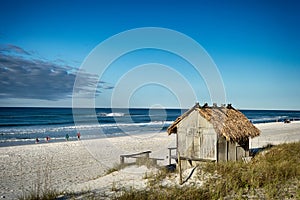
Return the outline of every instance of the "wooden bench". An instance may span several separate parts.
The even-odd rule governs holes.
[[[136,153],[134,154],[120,155],[120,163],[123,164],[125,163],[125,158],[136,158],[134,159],[145,158],[143,159],[148,158],[149,160],[149,156],[151,152],[152,151],[144,151],[146,152]]]
[[[137,164],[155,165],[157,165],[157,161],[161,160],[161,161],[165,159],[155,158],[150,158],[150,155],[151,151],[146,151],[144,152],[136,153],[132,154],[120,155],[120,162],[121,164],[125,164],[125,158],[132,158],[136,159],[135,162]]]

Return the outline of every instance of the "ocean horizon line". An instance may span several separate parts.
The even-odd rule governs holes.
[[[192,106],[187,108],[171,107],[154,108],[152,107],[97,107],[93,108],[89,107],[75,107],[77,108],[61,106],[56,107],[52,106],[0,106],[0,110],[2,108],[33,108],[52,109],[154,109],[159,110],[163,109],[176,110],[187,110],[191,108]],[[287,109],[275,108],[269,109],[271,108],[238,108],[233,106],[234,108],[238,110],[249,111],[292,111],[299,112],[300,110],[300,109]]]

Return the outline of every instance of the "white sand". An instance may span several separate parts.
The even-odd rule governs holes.
[[[42,189],[45,182],[54,188],[60,191],[79,191],[90,188],[88,181],[96,179],[104,175],[106,170],[114,166],[115,163],[119,163],[120,158],[120,154],[136,153],[150,150],[153,152],[150,156],[156,158],[160,158],[164,159],[161,164],[167,164],[168,147],[175,147],[175,135],[169,136],[165,133],[157,133],[155,134],[146,134],[142,136],[132,136],[108,138],[91,140],[73,141],[54,143],[26,145],[22,146],[4,147],[0,147],[0,174],[1,178],[0,185],[0,197],[5,196],[6,199],[15,199],[25,192],[32,191],[37,185],[41,185]]]
[[[77,192],[96,189],[100,191],[111,192],[113,188],[120,188],[123,184],[137,187],[144,187],[147,183],[143,177],[148,170],[144,167],[133,167],[102,177],[107,169],[113,167],[114,163],[119,163],[119,155],[135,153],[149,150],[153,151],[150,157],[165,159],[159,164],[167,164],[168,147],[175,147],[176,135],[167,136],[166,132],[136,136],[131,135],[124,137],[119,137],[91,140],[73,141],[57,143],[39,144],[9,147],[0,147],[0,174],[1,178],[0,187],[0,196],[4,196],[8,199],[15,199],[23,193],[30,191],[37,185],[42,185],[41,191],[44,187],[42,183],[46,182],[54,188],[60,191],[70,191]],[[293,122],[289,124],[277,123],[260,124],[256,125],[261,131],[261,136],[252,139],[251,144],[252,148],[263,146],[270,143],[273,144],[288,142],[300,141],[300,122]]]
[[[287,143],[300,141],[300,121],[293,121],[290,123],[271,123],[257,124],[256,127],[261,130],[261,135],[252,139],[250,143],[250,148],[253,148],[262,147],[268,144],[271,144],[276,145],[282,143]]]

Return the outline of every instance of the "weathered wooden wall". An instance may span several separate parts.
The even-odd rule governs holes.
[[[194,135],[197,139],[198,117],[199,114],[197,112],[193,111],[188,117],[183,119],[178,125],[177,130],[177,147],[179,152],[182,157],[191,157],[195,156],[195,151],[193,150],[198,148],[197,146],[199,146],[198,141],[194,141]],[[194,148],[195,145],[196,147]]]
[[[228,157],[227,151],[228,145],[226,139],[223,137],[219,137],[218,140],[218,162],[227,161],[228,159],[228,158],[227,155]]]
[[[248,144],[247,140],[242,146],[240,144],[232,142],[228,142],[224,137],[219,137],[218,140],[218,160],[219,162],[226,161],[233,161],[240,160],[243,158],[241,157],[249,156],[248,150],[249,148],[247,144]]]
[[[181,156],[190,158],[209,159],[216,160],[216,149],[217,135],[212,125],[205,119],[196,111],[193,111],[188,117],[183,119],[178,125],[177,130],[177,146]]]
[[[228,160],[235,161],[236,159],[236,144],[232,142],[227,142],[228,146]]]

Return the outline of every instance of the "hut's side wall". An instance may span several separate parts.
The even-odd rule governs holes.
[[[228,160],[235,161],[236,159],[236,143],[234,142],[229,142],[227,143],[228,145]]]
[[[243,156],[244,158],[245,155],[245,151],[242,147],[237,144],[237,150],[236,154],[237,160],[241,160]]]
[[[242,160],[243,157],[248,156],[248,151],[249,150],[245,149],[245,146],[241,146],[237,143],[229,142],[230,146],[229,144],[230,148],[228,154],[229,154],[228,159],[229,160],[235,161],[238,160]]]
[[[241,157],[249,156],[249,140],[247,140],[240,144],[237,144],[238,148],[237,146],[237,160],[241,160],[243,158]]]
[[[240,160],[244,157],[247,156],[249,156],[249,141],[245,141],[245,143],[244,144],[240,144],[232,142],[228,142],[224,137],[219,137],[218,140],[218,160],[219,162],[226,161],[233,161]]]
[[[219,137],[218,140],[218,162],[227,161],[228,157],[227,156],[227,148],[228,148],[226,139],[223,137]]]

